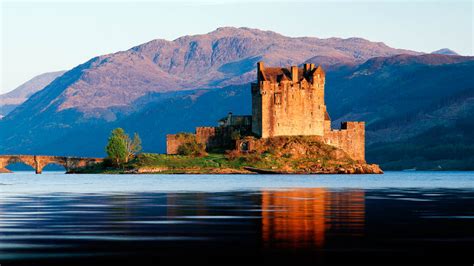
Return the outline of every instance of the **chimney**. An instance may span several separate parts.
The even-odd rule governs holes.
[[[292,82],[298,82],[298,67],[296,66],[291,66],[291,78]]]
[[[308,73],[311,69],[311,64],[304,64],[304,74]]]
[[[311,71],[315,68],[315,64],[310,64],[310,71]]]

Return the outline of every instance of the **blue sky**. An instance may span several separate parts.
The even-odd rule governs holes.
[[[335,37],[360,37],[375,41],[381,41],[392,47],[428,52],[446,47],[450,48],[464,55],[473,55],[473,4],[472,0],[456,1],[388,1],[307,1],[294,3],[287,1],[236,1],[232,0],[208,1],[176,1],[171,2],[146,0],[139,3],[127,1],[105,1],[98,3],[91,1],[58,1],[48,2],[31,0],[27,2],[5,0],[1,2],[1,50],[0,93],[4,93],[13,89],[34,76],[46,72],[69,69],[95,56],[120,51],[157,38],[172,40],[182,35],[203,34],[223,26],[248,27],[275,31],[288,36],[313,36],[322,38]]]

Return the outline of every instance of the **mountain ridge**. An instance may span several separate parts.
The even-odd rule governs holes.
[[[0,117],[6,115],[18,106],[27,100],[30,96],[39,91],[43,89],[55,79],[65,73],[67,71],[56,71],[54,72],[49,72],[38,75],[25,82],[13,90],[4,94],[0,94]]]
[[[101,116],[100,108],[105,113],[109,113],[108,109],[127,107],[135,100],[149,93],[195,89],[200,88],[215,88],[251,82],[255,77],[254,64],[261,59],[270,65],[300,64],[308,59],[318,55],[335,58],[341,57],[349,58],[355,62],[362,62],[371,57],[404,53],[420,54],[416,52],[391,48],[382,43],[374,43],[360,38],[340,39],[323,39],[307,37],[293,38],[272,32],[246,28],[222,28],[206,34],[185,36],[172,41],[157,39],[131,48],[125,51],[99,56],[89,60],[90,64],[82,70],[82,75],[76,80],[65,79],[59,83],[63,88],[44,88],[62,92],[57,101],[57,110],[76,109],[88,115],[95,113]]]

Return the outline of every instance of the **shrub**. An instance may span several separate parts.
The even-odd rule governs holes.
[[[205,150],[205,145],[201,143],[199,143],[194,139],[195,140],[190,140],[182,144],[178,147],[178,154],[181,155],[185,155],[199,157],[206,156],[207,154]]]
[[[230,160],[234,160],[241,156],[241,153],[237,150],[227,150],[225,156],[226,159]]]

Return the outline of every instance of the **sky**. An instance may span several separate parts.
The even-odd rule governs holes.
[[[8,92],[37,75],[47,72],[70,69],[96,56],[121,51],[154,39],[163,39],[172,40],[184,35],[203,34],[224,26],[247,27],[274,31],[290,37],[310,36],[322,38],[337,37],[361,37],[372,41],[383,42],[392,47],[428,52],[447,47],[463,55],[473,55],[473,19],[474,7],[473,0],[444,0],[432,1],[426,0],[410,1],[406,0],[352,1],[291,1],[265,0],[255,1],[235,0],[193,1],[176,0],[172,1],[146,0],[140,2],[103,0],[99,3],[90,0],[78,1],[51,1],[31,0],[27,2],[7,0],[0,0],[0,39],[0,94]]]

